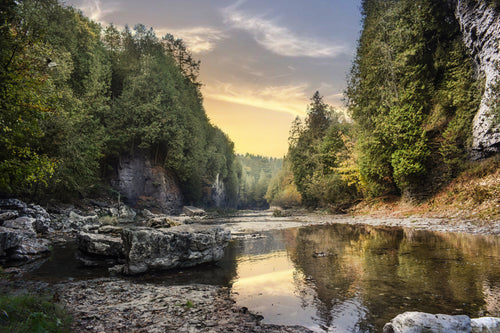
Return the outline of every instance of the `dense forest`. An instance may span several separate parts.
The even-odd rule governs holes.
[[[186,202],[196,204],[209,202],[204,196],[215,180],[222,180],[230,206],[245,208],[266,208],[269,204],[282,206],[341,207],[362,198],[396,194],[412,201],[424,199],[458,175],[467,163],[472,137],[472,121],[480,103],[484,84],[461,38],[460,27],[447,1],[419,0],[362,0],[362,29],[346,88],[347,117],[333,109],[318,92],[313,95],[305,119],[297,118],[291,127],[288,152],[283,160],[249,155],[235,157],[233,143],[221,130],[211,124],[205,112],[198,77],[200,62],[194,59],[183,41],[169,34],[160,38],[142,24],[121,30],[112,25],[104,27],[86,17],[79,11],[61,4],[56,0],[2,1],[0,28],[0,195],[40,198],[79,198],[92,195],[106,188],[122,157],[140,153],[172,174],[179,183]],[[498,8],[498,1],[489,1],[490,6]]]
[[[346,92],[347,105],[351,121],[342,121],[318,92],[312,97],[305,121],[297,119],[292,126],[288,152],[284,162],[286,168],[272,181],[267,197],[274,203],[299,201],[286,199],[285,187],[289,197],[296,189],[304,205],[311,206],[337,207],[359,198],[389,195],[397,195],[409,200],[423,200],[452,179],[465,167],[472,138],[472,123],[483,93],[481,78],[476,71],[473,61],[461,38],[460,27],[447,1],[421,0],[399,0],[395,1],[365,0],[362,4],[362,29]]]
[[[200,63],[193,59],[182,40],[168,34],[162,38],[157,37],[152,29],[139,25],[121,31],[112,25],[104,27],[89,19],[73,8],[62,5],[56,0],[25,0],[21,1],[2,1],[0,29],[0,121],[1,125],[0,146],[0,192],[4,195],[39,197],[79,197],[90,194],[103,184],[116,165],[120,156],[140,152],[149,156],[152,161],[173,173],[179,182],[186,202],[201,202],[204,187],[210,186],[217,176],[224,181],[227,198],[236,198],[238,191],[238,171],[235,159],[233,144],[221,130],[210,124],[203,107],[200,89],[201,84],[197,79]]]
[[[265,197],[270,181],[282,168],[282,159],[259,156],[249,154],[244,155],[237,155],[237,160],[241,166],[241,171],[238,208],[247,209],[251,208],[256,209],[266,209],[270,207]]]

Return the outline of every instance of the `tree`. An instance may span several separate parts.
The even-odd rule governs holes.
[[[289,161],[294,183],[301,197],[302,203],[309,206],[321,206],[325,207],[339,204],[343,202],[352,200],[357,194],[356,187],[346,183],[336,170],[340,162],[338,158],[341,152],[346,149],[343,137],[349,130],[350,125],[340,122],[338,114],[325,102],[320,94],[316,92],[311,99],[311,103],[308,107],[305,124],[303,126],[299,119],[294,120],[290,134],[288,153],[286,159]],[[272,198],[280,196],[272,192],[268,195]]]
[[[453,169],[453,158],[446,157],[445,150],[463,161],[466,147],[463,143],[472,132],[463,125],[471,120],[470,114],[477,106],[478,89],[474,89],[474,80],[469,69],[471,61],[461,41],[459,27],[446,1],[411,0],[384,1],[380,0],[366,0],[362,2],[363,28],[358,45],[357,53],[351,72],[347,92],[349,110],[358,127],[358,161],[361,177],[370,195],[380,195],[388,193],[403,193],[408,199],[420,199],[439,186],[436,178],[443,179],[442,175],[449,172],[444,169],[447,165]],[[457,129],[454,123],[460,119],[468,119],[459,126],[462,131],[460,138],[452,139],[451,130],[445,130],[448,124]],[[450,98],[455,100],[460,103],[451,102]]]

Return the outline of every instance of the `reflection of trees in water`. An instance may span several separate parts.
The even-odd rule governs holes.
[[[486,305],[485,307],[486,311],[486,315],[500,316],[500,277],[494,281],[496,282],[489,281],[487,280],[483,282],[483,290],[485,297],[485,301]]]
[[[336,314],[341,313],[347,302],[361,299],[361,313],[358,319],[357,328],[363,331],[379,331],[385,322],[405,311],[424,311],[433,313],[466,314],[473,316],[483,315],[486,311],[491,315],[498,315],[499,299],[488,295],[498,295],[500,267],[491,261],[498,263],[500,242],[498,237],[483,237],[461,234],[445,234],[406,229],[385,228],[365,226],[334,225],[299,229],[295,245],[288,248],[292,261],[307,279],[305,284],[298,284],[299,294],[303,295],[312,289],[316,294],[314,298],[304,297],[305,302],[313,302],[324,325],[329,326],[334,322]],[[326,256],[313,258],[315,252],[324,252]],[[490,281],[487,288],[484,281]],[[496,282],[491,286],[491,280]]]

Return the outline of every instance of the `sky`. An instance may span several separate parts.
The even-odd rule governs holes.
[[[211,123],[225,131],[235,144],[235,152],[282,158],[287,152],[289,131],[292,121],[298,116],[303,117],[315,91],[319,91],[327,103],[340,110],[344,108],[343,93],[346,87],[346,78],[352,63],[361,26],[360,0],[119,0],[66,0],[65,3],[81,9],[85,15],[105,25],[112,23],[119,27],[141,23],[154,29],[158,38],[168,33],[184,40],[196,59],[201,60],[200,80],[203,85],[204,106]]]

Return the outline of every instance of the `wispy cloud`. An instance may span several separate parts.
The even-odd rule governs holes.
[[[295,115],[303,116],[310,98],[306,95],[307,84],[281,86],[273,86],[253,88],[244,87],[230,83],[217,82],[216,84],[208,85],[203,88],[203,94],[206,98],[259,108],[289,113]]]
[[[192,53],[198,53],[209,52],[213,50],[218,42],[228,37],[226,33],[219,29],[211,27],[193,27],[189,28],[159,28],[154,30],[158,36],[162,36],[169,32],[177,38],[181,38],[186,44]]]
[[[286,27],[281,26],[270,20],[261,17],[249,16],[238,8],[245,2],[243,1],[237,1],[234,5],[227,7],[222,11],[225,21],[229,26],[249,32],[258,43],[267,49],[279,55],[293,57],[311,57],[315,58],[328,57],[335,57],[343,53],[348,49],[342,45],[333,45],[329,42],[324,41],[317,39],[298,35]]]
[[[103,5],[100,0],[84,0],[78,7],[84,14],[93,20],[104,24],[108,23],[103,20],[105,16],[114,12],[117,10],[117,6],[115,2],[106,1],[106,5]]]

